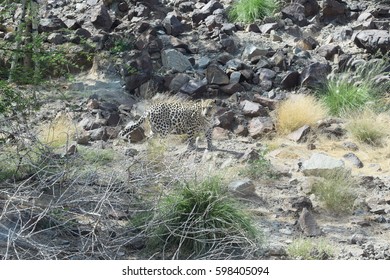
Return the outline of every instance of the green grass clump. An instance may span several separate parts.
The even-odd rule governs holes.
[[[349,132],[351,133],[353,138],[363,143],[375,146],[380,146],[384,144],[386,137],[390,134],[389,121],[390,123],[389,117],[384,114],[377,114],[370,110],[367,109],[362,112],[349,116],[349,120],[346,127]]]
[[[82,158],[85,162],[89,164],[100,165],[104,165],[111,162],[115,159],[115,153],[113,150],[109,149],[89,149],[87,148],[79,147]]]
[[[368,85],[355,85],[345,80],[330,80],[327,84],[324,90],[322,99],[328,107],[331,114],[337,116],[341,115],[350,111],[354,111],[360,109],[364,106],[369,102],[374,100]]]
[[[148,246],[150,250],[162,252],[164,258],[168,256],[175,259],[187,259],[237,257],[245,258],[249,247],[257,248],[261,243],[261,233],[253,224],[249,217],[231,197],[218,178],[212,177],[200,182],[195,181],[183,184],[177,187],[164,197],[157,207],[154,219],[152,234]]]
[[[328,107],[332,115],[339,116],[352,112],[361,110],[368,105],[379,108],[383,108],[383,98],[385,98],[390,89],[390,74],[384,70],[388,67],[389,59],[383,56],[381,59],[373,59],[366,61],[357,61],[350,63],[345,72],[333,74],[328,80],[328,81],[324,88],[317,90],[320,97]]]
[[[277,4],[275,0],[237,0],[232,6],[229,12],[229,16],[232,22],[238,22],[251,23],[256,20],[261,19],[260,20],[267,16],[272,16],[277,8]]]
[[[300,238],[295,240],[288,246],[287,251],[288,255],[290,259],[309,260],[323,260],[328,259],[334,256],[334,249],[332,245],[328,243],[325,239],[319,238],[321,239],[308,239]]]
[[[352,213],[353,209],[354,203],[357,197],[353,190],[357,183],[347,171],[343,170],[344,171],[334,171],[326,173],[323,178],[318,178],[313,182],[311,184],[311,189],[313,193],[317,196],[322,203],[325,208],[332,213],[337,215],[348,214]]]

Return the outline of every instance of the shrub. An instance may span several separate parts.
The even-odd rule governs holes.
[[[173,259],[202,258],[222,258],[247,257],[261,244],[261,235],[259,231],[253,224],[249,217],[229,195],[226,189],[218,178],[212,177],[200,182],[192,182],[183,184],[177,187],[164,197],[157,207],[152,225],[152,235],[148,243],[149,250],[162,252],[164,258],[168,255]]]
[[[267,150],[259,152],[259,158],[255,160],[248,162],[247,166],[242,170],[239,173],[240,176],[243,176],[248,177],[255,180],[257,179],[266,178],[271,179],[275,179],[279,178],[279,174],[273,167],[269,160],[268,161],[265,157]]]
[[[317,196],[327,210],[335,214],[348,214],[352,212],[354,203],[357,196],[353,191],[353,188],[358,184],[356,182],[347,171],[343,170],[341,171],[332,171],[325,174],[323,178],[318,178],[313,182],[311,184],[311,189],[313,193]]]
[[[318,121],[326,117],[328,111],[324,105],[313,96],[299,94],[290,96],[287,100],[282,101],[276,110],[276,123],[278,132],[282,134],[287,134],[305,125],[314,125]]]
[[[249,23],[253,22],[258,19],[263,19],[264,17],[273,15],[277,7],[276,0],[237,0],[232,6],[229,12],[229,16],[232,21],[237,22],[242,22]]]
[[[388,126],[389,121],[389,117],[383,114],[375,114],[372,110],[367,109],[362,112],[357,113],[349,115],[349,120],[347,124],[347,128],[354,138],[359,141],[365,143],[375,146],[379,146],[384,143],[385,137],[389,135],[390,130]]]
[[[288,246],[287,251],[289,258],[293,259],[308,260],[323,260],[331,258],[334,254],[334,250],[332,246],[324,239],[308,239],[300,238],[295,240]]]
[[[27,96],[27,94],[21,92],[14,87],[6,81],[0,80],[0,114],[7,115],[14,113],[23,112],[27,109],[34,104],[34,98],[31,96]]]

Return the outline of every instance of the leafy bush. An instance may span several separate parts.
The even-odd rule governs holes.
[[[258,19],[263,19],[264,17],[273,15],[273,14],[277,7],[277,4],[275,0],[237,0],[232,6],[229,12],[229,16],[232,21],[236,22],[240,22],[251,23]]]
[[[295,240],[288,246],[287,251],[289,258],[293,259],[308,260],[324,260],[333,257],[334,253],[334,249],[332,245],[328,243],[325,239],[308,239],[300,238]]]
[[[0,80],[0,114],[7,115],[13,113],[22,112],[28,108],[33,104],[33,98],[27,96],[5,81]]]
[[[305,125],[314,125],[318,121],[326,117],[328,112],[325,106],[313,96],[307,95],[300,94],[291,96],[286,100],[282,101],[276,110],[276,123],[278,132],[282,134],[287,134]]]
[[[385,71],[389,61],[386,57],[381,59],[374,59],[367,61],[356,61],[347,67],[346,71],[342,73],[333,74],[329,79],[325,87],[318,91],[320,97],[328,107],[332,115],[338,116],[355,111],[361,110],[363,108],[368,104],[376,104],[381,107],[380,103],[382,103],[381,99],[390,89],[390,78],[389,73]]]
[[[311,188],[312,192],[316,195],[323,204],[326,209],[335,214],[348,214],[352,212],[354,203],[357,197],[353,190],[353,189],[357,184],[355,180],[351,176],[348,172],[343,170],[344,171],[333,171],[325,174],[323,178],[318,178],[311,184]]]
[[[365,143],[375,146],[379,146],[383,144],[386,137],[390,134],[389,123],[389,117],[384,114],[376,114],[371,110],[367,109],[362,112],[357,113],[349,115],[349,120],[347,124],[347,128],[354,138],[359,141]]]
[[[212,177],[200,182],[192,182],[183,184],[177,187],[164,197],[157,207],[151,227],[152,235],[148,243],[149,250],[162,252],[164,258],[168,256],[175,259],[202,258],[246,258],[261,245],[261,235],[259,231],[253,224],[249,217],[229,195],[226,189],[218,178]]]

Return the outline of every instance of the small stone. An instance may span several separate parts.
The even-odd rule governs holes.
[[[245,180],[241,180],[235,181],[229,184],[228,188],[232,193],[237,194],[244,197],[253,196],[257,196],[257,195],[255,191],[256,189],[254,183],[249,179],[243,179]]]
[[[321,230],[317,224],[317,223],[314,217],[311,213],[307,208],[303,208],[303,209],[298,220],[298,223],[301,229],[306,236],[311,236],[309,237],[318,236],[322,234]]]
[[[364,166],[360,159],[353,153],[349,153],[344,155],[343,154],[343,158],[344,158],[350,162],[356,167],[358,168],[362,168]]]
[[[311,126],[305,125],[301,127],[288,135],[287,134],[287,138],[298,143],[305,142],[307,141],[307,137],[311,129],[310,127]]]
[[[331,157],[322,153],[316,153],[311,156],[309,160],[304,161],[302,165],[302,171],[305,176],[322,176],[330,172],[331,171],[336,171],[343,170],[344,168],[344,163],[342,160]]]

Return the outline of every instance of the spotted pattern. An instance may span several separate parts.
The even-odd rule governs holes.
[[[153,134],[157,133],[163,137],[166,137],[169,133],[176,134],[187,134],[188,136],[189,148],[195,148],[195,135],[200,132],[202,132],[206,135],[208,149],[213,150],[212,139],[212,127],[210,124],[210,116],[213,106],[214,101],[209,100],[195,103],[175,102],[160,102],[151,106],[149,110],[145,112],[143,116],[134,124],[128,124],[120,133],[120,137],[128,138],[130,133],[140,126],[148,117]]]

